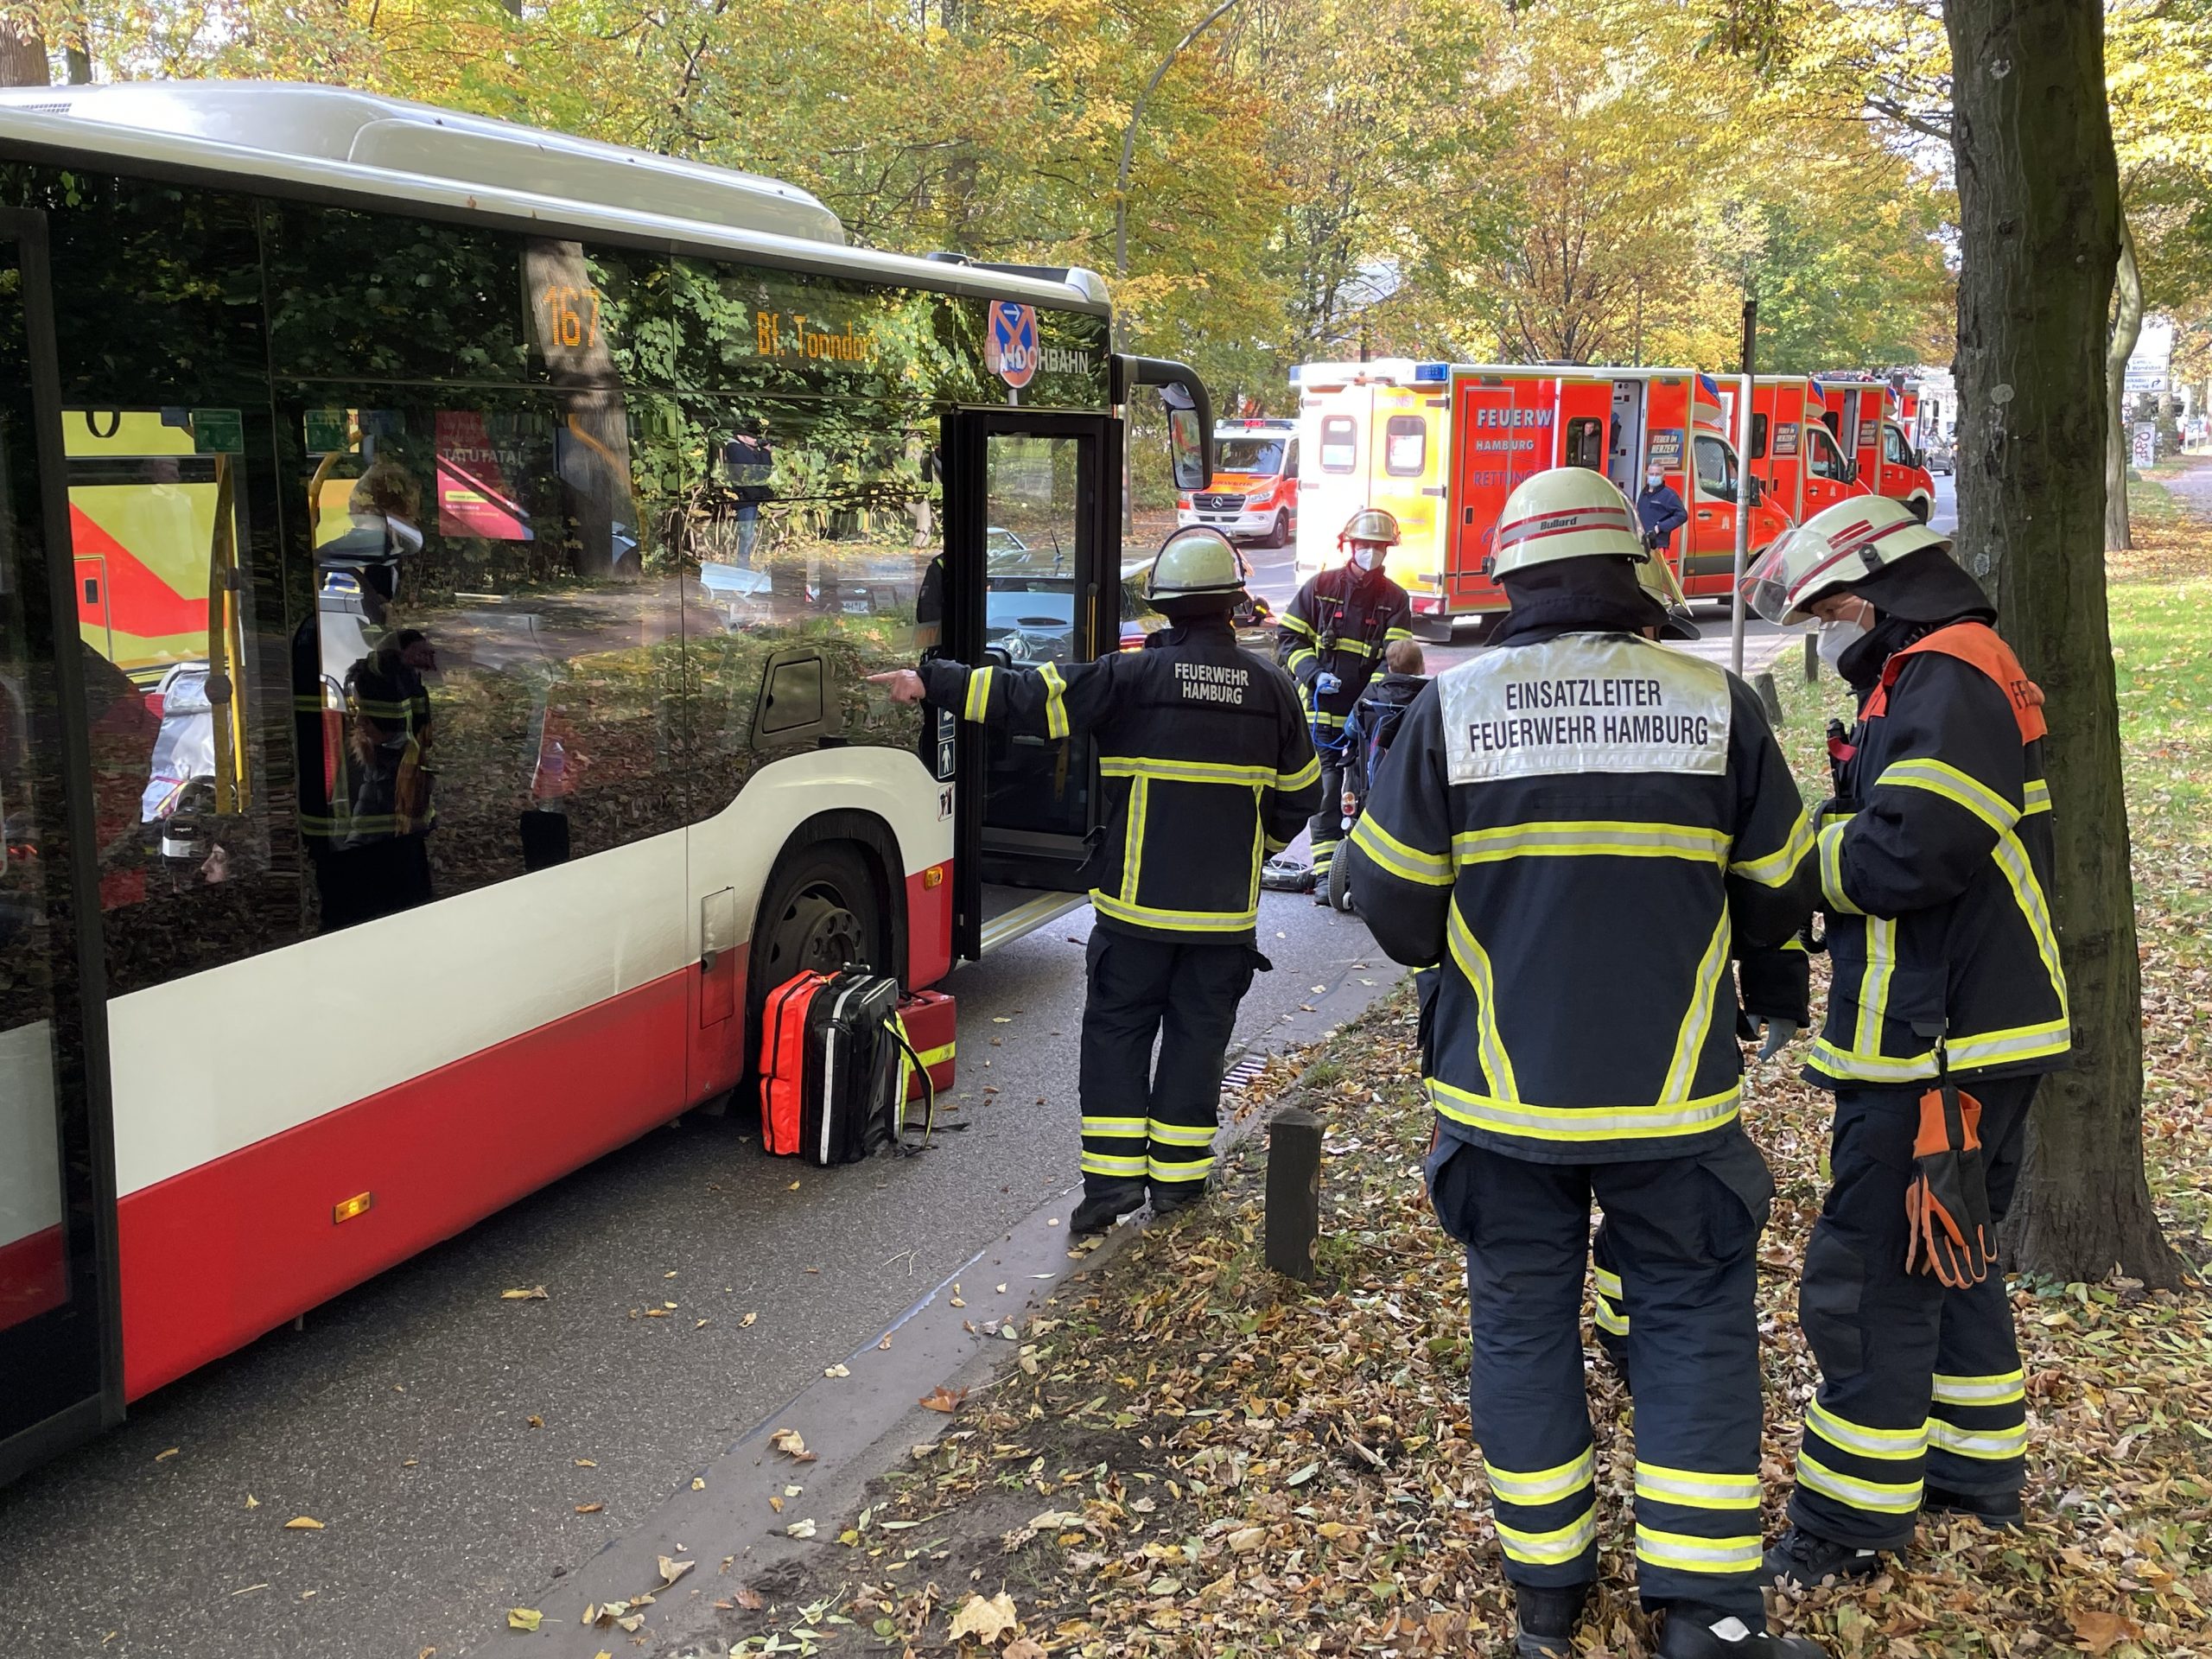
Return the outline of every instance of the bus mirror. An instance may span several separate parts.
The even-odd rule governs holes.
[[[1175,482],[1179,491],[1203,490],[1211,480],[1205,442],[1197,410],[1174,407],[1169,410],[1169,436]]]

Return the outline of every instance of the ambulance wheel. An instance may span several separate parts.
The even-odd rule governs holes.
[[[753,927],[746,972],[746,1006],[748,1062],[757,1056],[762,1014],[769,993],[802,971],[830,972],[858,962],[890,972],[888,927],[877,900],[877,890],[862,855],[851,844],[830,842],[788,851],[772,873]]]
[[[1326,896],[1331,907],[1339,912],[1351,913],[1354,906],[1348,883],[1349,842],[1340,843],[1332,860],[1327,877]]]
[[[1289,518],[1287,510],[1279,510],[1267,536],[1259,544],[1264,548],[1279,549],[1287,545],[1290,539]]]
[[[1931,505],[1926,498],[1915,498],[1909,503],[1909,509],[1921,524],[1925,524],[1929,522],[1931,512]]]

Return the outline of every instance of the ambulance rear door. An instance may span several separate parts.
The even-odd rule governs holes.
[[[1439,378],[1374,386],[1370,408],[1370,442],[1368,448],[1367,504],[1390,512],[1398,522],[1402,540],[1386,564],[1387,573],[1413,596],[1437,598],[1443,593],[1443,552],[1447,517],[1445,500],[1449,455],[1449,400],[1445,365],[1414,365],[1416,376],[1433,369]]]
[[[1299,425],[1299,509],[1296,518],[1296,571],[1301,583],[1340,558],[1337,536],[1354,511],[1365,505],[1375,391],[1369,384],[1312,386],[1302,392]]]

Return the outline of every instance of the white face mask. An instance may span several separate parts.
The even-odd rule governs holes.
[[[1647,475],[1647,488],[1655,490],[1662,486],[1665,482],[1665,475],[1662,473],[1653,473]]]
[[[1820,624],[1816,648],[1820,658],[1833,669],[1838,669],[1840,657],[1855,643],[1872,630],[1868,612],[1863,609],[1855,618],[1824,620]]]
[[[1370,571],[1376,567],[1380,550],[1372,544],[1358,543],[1352,546],[1351,552],[1351,560],[1354,565],[1363,571]]]

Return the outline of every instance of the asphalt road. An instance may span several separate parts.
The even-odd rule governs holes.
[[[137,1404],[124,1427],[0,1491],[0,1589],[17,1650],[56,1656],[372,1656],[457,1655],[505,1641],[504,1609],[539,1604],[611,1544],[647,1532],[706,1467],[830,1366],[863,1351],[916,1300],[1076,1181],[1076,1046],[1087,907],[953,975],[961,1014],[957,1130],[920,1159],[822,1172],[765,1158],[734,1116],[659,1130],[286,1328]],[[1264,899],[1260,943],[1278,965],[1256,981],[1239,1021],[1239,1043],[1270,1046],[1337,1026],[1395,981],[1357,923],[1293,894]],[[741,1541],[691,1533],[693,1551],[729,1554]],[[968,1287],[976,1319],[995,1306],[991,1285]],[[546,1300],[504,1301],[502,1290],[541,1286]],[[322,1521],[324,1530],[285,1529],[298,1516]]]

